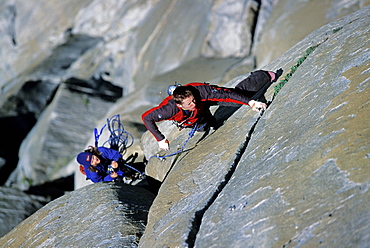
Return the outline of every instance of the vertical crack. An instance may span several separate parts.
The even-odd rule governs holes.
[[[231,166],[230,169],[221,182],[212,196],[205,205],[203,209],[196,211],[189,234],[185,242],[187,243],[189,248],[193,248],[195,244],[196,238],[200,228],[204,214],[215,201],[220,193],[229,182],[237,167],[248,145],[255,128],[264,113],[262,111],[260,115],[257,119],[251,128],[247,135],[245,140],[237,152],[234,161]],[[287,83],[289,79],[297,69],[312,52],[321,44],[327,40],[326,38],[324,41],[308,48],[305,52],[305,55],[298,60],[296,65],[294,65],[284,79],[279,82],[274,88],[275,91],[273,97],[269,103],[268,101],[269,106],[278,93],[281,88]],[[271,86],[272,82],[268,83],[254,95],[251,99],[257,99],[262,98],[267,88]],[[280,69],[276,73],[276,78],[273,82],[277,82],[277,80],[282,74],[284,70]]]
[[[260,12],[261,4],[261,0],[255,0],[255,6],[251,8],[251,12],[255,15],[253,15],[253,20],[250,28],[251,36],[251,47],[253,47],[254,40],[255,40],[257,25]]]
[[[204,207],[203,209],[196,211],[189,234],[185,242],[187,243],[189,248],[194,247],[197,234],[198,234],[202,221],[204,214],[215,201],[220,193],[229,182],[237,167],[248,145],[255,128],[263,114],[261,111],[260,115],[255,122],[248,133],[245,140],[237,152],[234,160],[228,172]]]

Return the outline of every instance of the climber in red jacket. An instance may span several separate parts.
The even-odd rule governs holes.
[[[261,102],[256,101],[249,98],[267,83],[275,80],[276,76],[275,72],[259,70],[250,74],[247,78],[243,80],[234,88],[227,88],[205,83],[190,83],[184,86],[178,86],[173,92],[173,94],[164,99],[160,105],[147,111],[142,115],[142,119],[146,127],[153,135],[156,139],[160,148],[164,150],[169,150],[169,142],[159,130],[156,122],[167,120],[171,120],[175,122],[180,129],[188,127],[194,127],[195,123],[202,124],[206,124],[209,126],[214,126],[216,120],[210,112],[209,107],[219,102],[226,102],[238,104],[242,104],[251,106],[253,110],[259,112],[266,109],[266,104]]]

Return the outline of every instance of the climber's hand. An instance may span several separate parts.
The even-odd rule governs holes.
[[[111,167],[115,169],[119,168],[118,167],[118,163],[116,161],[112,161],[111,163]]]
[[[170,149],[169,146],[169,141],[166,139],[164,139],[158,142],[158,144],[160,149],[165,150],[166,150],[166,151]]]
[[[265,103],[259,102],[254,100],[250,100],[248,104],[249,104],[249,105],[252,109],[253,111],[260,112],[263,110],[266,110],[267,106]]]

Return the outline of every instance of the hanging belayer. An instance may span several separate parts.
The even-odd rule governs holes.
[[[90,146],[87,150],[78,154],[77,159],[78,163],[83,166],[83,170],[88,180],[89,179],[95,183],[105,181],[112,181],[119,178],[124,178],[125,174],[121,169],[119,165],[123,163],[121,154],[116,150],[108,148],[102,147],[94,147]]]
[[[144,178],[145,174],[132,165],[137,157],[137,153],[124,160],[122,156],[133,143],[133,139],[132,135],[125,131],[123,125],[121,124],[119,115],[116,115],[111,118],[107,119],[107,123],[101,129],[99,133],[97,129],[94,129],[95,139],[95,146],[90,146],[85,151],[78,154],[76,159],[80,166],[80,172],[87,176],[85,177],[95,183],[106,181],[116,181],[130,184],[135,180]],[[104,142],[102,146],[98,146],[99,140],[106,126],[110,133],[109,139]],[[108,145],[111,147],[104,147]]]

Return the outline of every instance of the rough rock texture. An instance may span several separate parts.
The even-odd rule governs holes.
[[[274,88],[270,87],[266,94],[272,102],[267,111],[261,116],[243,106],[218,129],[199,142],[195,148],[180,156],[165,179],[150,210],[147,228],[140,242],[139,247],[368,247],[370,243],[369,192],[370,136],[369,121],[369,94],[370,84],[369,43],[370,7],[329,24],[312,33],[264,69],[275,70],[283,67],[285,77],[305,54],[308,48],[315,47],[292,74],[288,82],[273,99]],[[169,136],[170,142],[176,136]]]
[[[137,247],[138,241],[145,228],[146,221],[149,208],[155,196],[145,189],[124,184],[108,183],[97,183],[69,193],[49,203],[24,221],[6,235],[0,239],[0,246],[3,247]]]
[[[260,42],[260,36],[279,37],[267,45],[269,51],[261,50],[258,61],[268,55],[271,50],[280,54],[289,48],[283,46],[281,36],[274,35],[274,30],[286,35],[285,25],[289,26],[289,40],[294,40],[293,44],[317,27],[336,17],[349,13],[368,5],[368,1],[330,1],[330,8],[326,8],[320,1],[290,1],[288,5],[282,0],[254,1],[250,0],[186,1],[131,0],[127,1],[101,0],[64,1],[42,0],[34,2],[15,0],[0,1],[0,54],[2,61],[0,68],[0,126],[4,142],[0,143],[1,185],[5,182],[13,169],[18,166],[7,185],[24,189],[31,187],[44,187],[39,183],[76,176],[75,188],[83,187],[88,181],[77,171],[78,167],[73,156],[93,143],[93,128],[103,126],[107,118],[120,113],[127,130],[135,135],[135,143],[127,155],[136,152],[142,153],[140,149],[140,136],[145,131],[139,116],[147,109],[157,104],[164,96],[168,84],[173,82],[206,81],[223,84],[254,69],[256,63],[254,46]],[[300,21],[287,15],[292,10],[298,10],[299,16],[318,13],[331,18],[314,18],[315,27],[310,26],[311,20]],[[283,22],[272,20],[282,25],[268,29],[270,15],[285,17]],[[181,146],[188,135],[185,131],[180,141],[172,141],[173,147]],[[187,147],[192,147],[200,138],[197,133]],[[295,63],[294,58],[283,67],[288,68]],[[124,96],[112,106],[118,95]],[[158,177],[164,178],[163,172],[159,172]],[[164,171],[172,165],[165,164]],[[154,150],[148,156],[158,153]]]
[[[6,234],[22,221],[28,217],[42,207],[47,202],[51,200],[40,196],[30,195],[16,189],[4,187],[0,187],[0,238]]]
[[[53,1],[43,0],[33,2],[27,1],[27,2],[16,0],[5,0],[0,2],[0,31],[0,43],[2,48],[0,51],[0,56],[3,60],[0,69],[1,78],[0,79],[0,84],[2,88],[6,84],[9,88],[9,81],[25,73],[29,73],[40,63],[50,55],[52,49],[61,44],[65,41],[65,31],[72,26],[76,15],[80,9],[92,2],[92,0],[84,0],[76,2],[72,0],[63,1],[51,0]]]
[[[112,103],[107,102],[97,97],[82,95],[68,90],[67,86],[63,84],[59,88],[53,101],[43,113],[40,117],[38,122],[23,142],[19,152],[20,159],[17,167],[13,172],[7,181],[5,185],[16,187],[22,190],[26,190],[32,185],[39,185],[49,181],[55,180],[66,175],[65,165],[70,161],[74,159],[76,153],[85,143],[88,137],[84,130],[93,130],[96,123],[92,120],[102,118],[105,113],[105,109],[111,107]],[[67,145],[61,146],[60,141],[62,138]],[[46,141],[39,137],[47,137]],[[69,107],[73,104],[73,108]]]
[[[306,7],[310,9],[309,13],[317,13],[316,8],[320,8],[320,13],[331,18],[315,19],[316,26],[299,27],[299,36],[296,32],[290,32],[293,44],[313,29],[336,17],[366,6],[367,1],[351,2],[324,1],[326,5],[312,3],[316,1],[281,1],[230,0],[214,1],[160,1],[154,0],[132,1],[106,1],[102,0],[66,1],[39,1],[34,4],[25,4],[21,1],[13,0],[5,0],[0,5],[0,37],[2,64],[0,68],[2,89],[0,93],[1,117],[29,115],[39,122],[29,134],[19,153],[18,169],[13,174],[7,184],[24,189],[48,180],[54,180],[64,173],[72,173],[77,167],[72,156],[85,148],[88,137],[92,137],[93,129],[102,123],[98,120],[109,118],[118,112],[106,111],[110,108],[104,103],[91,103],[91,109],[96,108],[96,115],[92,116],[90,111],[84,111],[79,101],[67,99],[72,95],[67,94],[65,103],[56,97],[55,93],[60,85],[68,84],[81,97],[83,102],[88,103],[91,95],[98,95],[105,99],[123,96],[122,100],[116,103],[116,107],[125,122],[141,131],[143,127],[140,118],[141,113],[161,100],[168,84],[176,81],[183,83],[190,81],[210,81],[222,84],[235,77],[251,71],[255,66],[255,57],[253,47],[259,43],[261,35],[269,35],[275,27],[264,28],[271,16],[284,16],[284,23],[290,24],[299,22],[287,14],[284,5],[294,10],[304,11]],[[81,120],[90,120],[89,125],[83,124],[78,132],[71,132],[69,137],[64,138],[65,132],[60,135],[62,126],[80,125]],[[49,105],[55,106],[52,115],[58,120],[51,121],[41,112],[51,111]],[[17,157],[14,153],[11,158],[3,158],[15,165],[7,165],[9,172],[15,167]],[[120,94],[115,95],[103,85],[120,87],[112,91]],[[271,50],[283,52],[289,47],[275,47]],[[33,147],[34,139],[31,135],[37,137],[38,148]],[[15,131],[9,133],[8,138],[19,135]],[[34,123],[30,123],[24,132],[29,132]],[[140,148],[136,143],[133,152],[140,152]],[[74,109],[68,115],[61,109]],[[19,149],[19,144],[14,146],[13,150]],[[48,162],[43,161],[46,153]],[[19,139],[25,139],[23,134]],[[108,112],[110,116],[103,116]]]
[[[283,53],[300,41],[309,33],[332,21],[349,14],[370,4],[370,0],[348,0],[342,1],[320,0],[276,0],[278,1],[271,0],[269,1],[262,1],[261,9],[266,10],[260,14],[262,19],[257,22],[256,33],[254,44],[253,53],[255,55],[257,68],[264,66],[276,59]],[[268,18],[265,17],[267,13]]]

